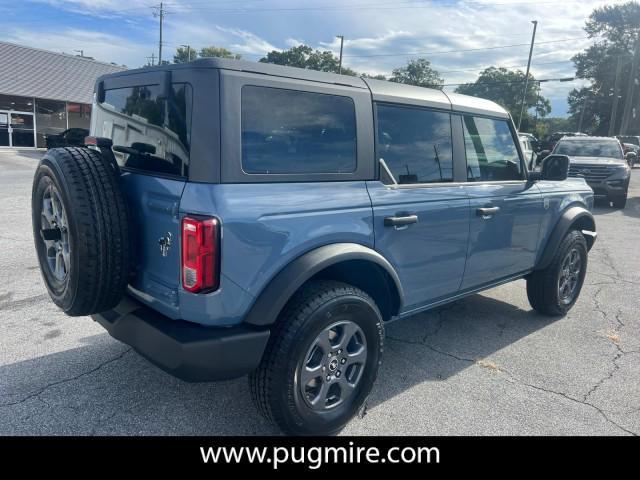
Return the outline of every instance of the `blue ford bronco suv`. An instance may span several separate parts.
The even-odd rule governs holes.
[[[576,302],[586,274],[587,253],[597,239],[592,214],[593,192],[582,178],[567,178],[569,158],[557,154],[546,158],[540,172],[528,172],[513,124],[506,110],[489,101],[419,87],[280,66],[221,59],[202,59],[187,64],[132,70],[101,77],[97,83],[87,146],[48,150],[35,173],[32,196],[33,230],[41,271],[52,301],[70,316],[90,315],[114,336],[169,373],[187,381],[214,381],[249,375],[252,397],[258,409],[288,434],[326,434],[338,431],[361,409],[372,388],[382,359],[385,322],[401,319],[509,281],[525,278],[530,305],[544,315],[564,315]]]

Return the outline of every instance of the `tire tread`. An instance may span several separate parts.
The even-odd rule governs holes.
[[[122,297],[127,286],[129,273],[129,227],[127,207],[117,174],[103,159],[99,152],[83,147],[65,147],[50,150],[45,157],[46,161],[54,163],[62,177],[57,180],[63,187],[70,204],[65,207],[75,219],[77,236],[74,240],[74,249],[77,249],[78,261],[78,276],[77,287],[68,305],[60,305],[68,315],[75,316],[87,315],[104,311],[114,307]]]
[[[296,340],[298,332],[308,317],[325,303],[335,298],[348,295],[358,296],[375,306],[375,302],[368,294],[353,286],[335,280],[318,280],[307,283],[295,294],[285,307],[272,329],[270,339],[264,352],[262,361],[258,368],[249,375],[249,384],[253,403],[262,415],[274,424],[287,431],[287,421],[273,407],[276,396],[274,389],[274,375],[286,367],[288,352]]]

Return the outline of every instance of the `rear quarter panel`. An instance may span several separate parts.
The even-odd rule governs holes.
[[[221,286],[218,291],[207,295],[194,295],[182,290],[180,301],[181,314],[183,318],[209,325],[229,325],[239,323],[264,287],[277,273],[294,259],[315,248],[331,243],[351,242],[374,248],[372,209],[364,181],[344,182],[225,184],[209,184],[187,183],[180,206],[182,214],[214,215],[220,219],[222,227],[221,256]]]

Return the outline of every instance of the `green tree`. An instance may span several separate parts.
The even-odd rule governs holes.
[[[539,119],[539,120],[531,131],[538,139],[543,139],[554,132],[565,131],[576,131],[577,128],[572,119],[561,117],[547,117]]]
[[[480,73],[475,82],[462,85],[456,88],[455,92],[463,94],[489,99],[499,104],[508,110],[517,123],[520,115],[525,77],[525,73],[520,70],[510,70],[503,67],[489,67]],[[528,110],[533,108],[539,117],[545,117],[551,110],[550,102],[540,94],[540,86],[533,76],[529,73],[525,103],[525,110],[522,121],[521,130],[528,131],[534,128],[534,121]]]
[[[364,78],[379,80],[387,80],[386,76],[382,74],[371,75],[369,74],[363,73],[361,76]]]
[[[311,47],[306,45],[298,45],[287,50],[281,51],[274,50],[270,52],[258,61],[262,62],[295,67],[328,72],[339,73],[339,58],[334,55],[331,51],[325,51],[315,50]],[[355,76],[358,73],[344,66],[342,68],[342,74]]]
[[[236,54],[223,47],[209,46],[201,48],[199,55],[200,58],[210,58],[212,57],[223,58],[241,60],[241,54]]]
[[[392,71],[392,76],[388,79],[392,82],[400,83],[424,87],[441,89],[444,82],[438,71],[432,68],[430,62],[422,57],[417,59],[408,61],[404,67],[397,68]]]
[[[640,4],[633,2],[622,4],[605,6],[594,10],[586,21],[585,30],[590,37],[602,36],[602,39],[572,58],[576,68],[576,77],[590,80],[589,85],[571,91],[568,98],[569,110],[573,122],[583,130],[600,135],[607,135],[613,120],[613,133],[619,133],[626,103],[632,106],[639,106],[640,90],[634,86],[633,98],[627,98],[629,81],[636,83],[637,72],[633,79],[631,73],[631,59],[640,35]],[[615,74],[619,59],[621,66],[619,80],[617,118],[611,119],[614,98]],[[640,134],[640,111],[635,116],[631,116],[628,133],[633,134]]]
[[[174,55],[173,59],[173,63],[186,63],[193,60],[197,59],[198,55],[197,51],[191,47],[179,47]]]

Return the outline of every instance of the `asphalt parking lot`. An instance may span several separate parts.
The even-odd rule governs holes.
[[[533,312],[527,303],[524,281],[515,282],[388,326],[385,360],[364,415],[350,422],[344,434],[439,435],[640,435],[640,182],[640,169],[634,170],[628,204],[623,211],[600,205],[594,211],[600,237],[590,255],[587,279],[578,303],[566,318],[549,319]],[[70,318],[61,313],[49,300],[40,277],[32,239],[30,212],[31,179],[41,152],[20,153],[0,151],[0,435],[90,435],[187,434],[192,435],[269,434],[278,433],[252,408],[246,379],[210,384],[189,384],[170,377],[115,340],[89,318]]]

